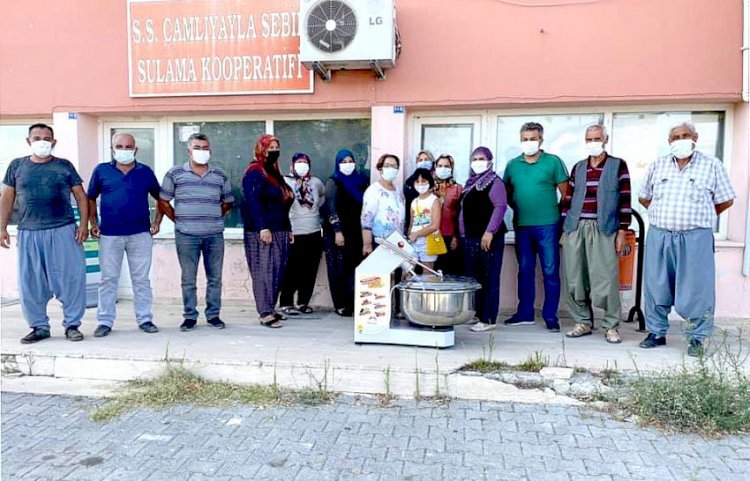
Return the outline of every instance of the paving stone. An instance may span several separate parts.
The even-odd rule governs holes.
[[[382,407],[373,401],[342,396],[332,404],[311,408],[298,406],[261,409],[241,405],[210,409],[182,404],[159,411],[146,409],[130,412],[108,423],[93,423],[89,416],[97,402],[62,397],[2,394],[2,457],[3,479],[24,481],[41,480],[153,481],[184,480],[363,481],[419,480],[474,481],[750,481],[750,436],[730,436],[717,440],[688,435],[668,435],[656,430],[614,420],[607,415],[586,408],[482,402],[455,402],[448,405],[397,399],[391,407]]]

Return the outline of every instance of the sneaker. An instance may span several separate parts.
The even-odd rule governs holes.
[[[577,323],[572,330],[567,332],[565,336],[569,338],[577,338],[593,334],[591,326],[581,323]]]
[[[143,331],[147,333],[154,333],[159,332],[158,327],[152,322],[150,320],[139,325],[139,328]]]
[[[285,307],[280,307],[280,311],[284,314],[290,316],[296,316],[301,314],[300,310],[299,310],[294,306],[283,306]]]
[[[621,339],[618,330],[615,328],[610,328],[612,329],[608,329],[605,333],[605,337],[607,343],[617,344],[621,343]]]
[[[513,316],[508,319],[504,321],[504,324],[509,326],[530,325],[534,325],[535,323],[534,319],[529,320],[525,319],[521,319],[515,316]]]
[[[186,332],[195,329],[197,322],[195,319],[185,319],[180,326],[180,331]]]
[[[65,332],[65,336],[68,340],[73,341],[80,341],[84,339],[84,335],[78,330],[78,326],[67,328],[66,328]]]
[[[475,316],[473,317],[464,324],[468,325],[474,325],[478,323],[479,321],[478,317]]]
[[[483,332],[496,329],[496,324],[492,324],[486,323],[480,321],[473,325],[470,329],[473,332]]]
[[[50,333],[49,329],[43,328],[33,328],[31,332],[22,338],[20,341],[23,344],[28,344],[35,343],[39,341],[50,337]]]
[[[220,319],[220,318],[217,317],[207,320],[207,323],[213,327],[217,329],[224,329],[226,326],[224,322]]]
[[[94,332],[94,337],[104,337],[108,335],[111,331],[111,327],[101,324],[99,325],[98,325]]]
[[[702,357],[704,354],[704,347],[702,341],[695,339],[691,339],[689,342],[687,353],[689,357]]]
[[[658,337],[650,332],[647,337],[638,346],[645,349],[648,349],[666,345],[666,337]]]

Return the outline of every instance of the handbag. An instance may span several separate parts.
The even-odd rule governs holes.
[[[446,244],[444,239],[442,235],[439,231],[435,231],[435,232],[426,236],[426,254],[432,256],[445,254],[448,252]]]

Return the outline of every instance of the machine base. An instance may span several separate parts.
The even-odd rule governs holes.
[[[389,328],[375,333],[358,332],[355,330],[354,340],[356,344],[386,344],[416,346],[438,348],[445,348],[454,346],[455,339],[453,327],[430,327],[418,326],[410,323],[406,320],[392,319]]]

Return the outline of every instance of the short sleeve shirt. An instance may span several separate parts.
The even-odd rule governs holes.
[[[676,159],[671,155],[660,157],[649,166],[639,197],[651,201],[648,210],[649,223],[659,228],[674,231],[690,230],[700,228],[715,228],[717,217],[715,205],[734,199],[736,195],[724,166],[719,159],[696,151],[686,166],[680,172]]]
[[[518,156],[510,161],[506,167],[504,179],[506,184],[512,187],[513,194],[512,205],[515,209],[516,221],[519,226],[538,226],[554,224],[559,222],[560,214],[557,195],[557,185],[569,179],[568,172],[562,160],[558,157],[543,151],[535,163],[526,162],[523,155]]]
[[[88,186],[88,195],[90,199],[95,200],[101,196],[99,204],[100,222],[100,230],[102,235],[111,236],[124,236],[148,232],[150,227],[149,194],[158,199],[160,191],[159,183],[152,169],[146,165],[138,162],[126,173],[118,169],[116,163],[112,162],[100,164],[95,168]]]
[[[66,159],[52,157],[49,161],[42,163],[33,162],[29,156],[12,160],[7,170],[3,182],[6,185],[15,189],[18,214],[18,229],[25,230],[39,230],[56,228],[75,222],[71,201],[71,190],[74,186],[82,184],[82,180],[73,165]]]
[[[180,233],[197,236],[218,234],[224,231],[224,223],[221,207],[223,203],[232,204],[234,200],[229,178],[223,170],[217,167],[210,166],[208,170],[202,177],[191,170],[190,163],[186,163],[181,166],[172,167],[165,176],[161,186],[160,199],[167,201],[175,200],[175,227]]]

